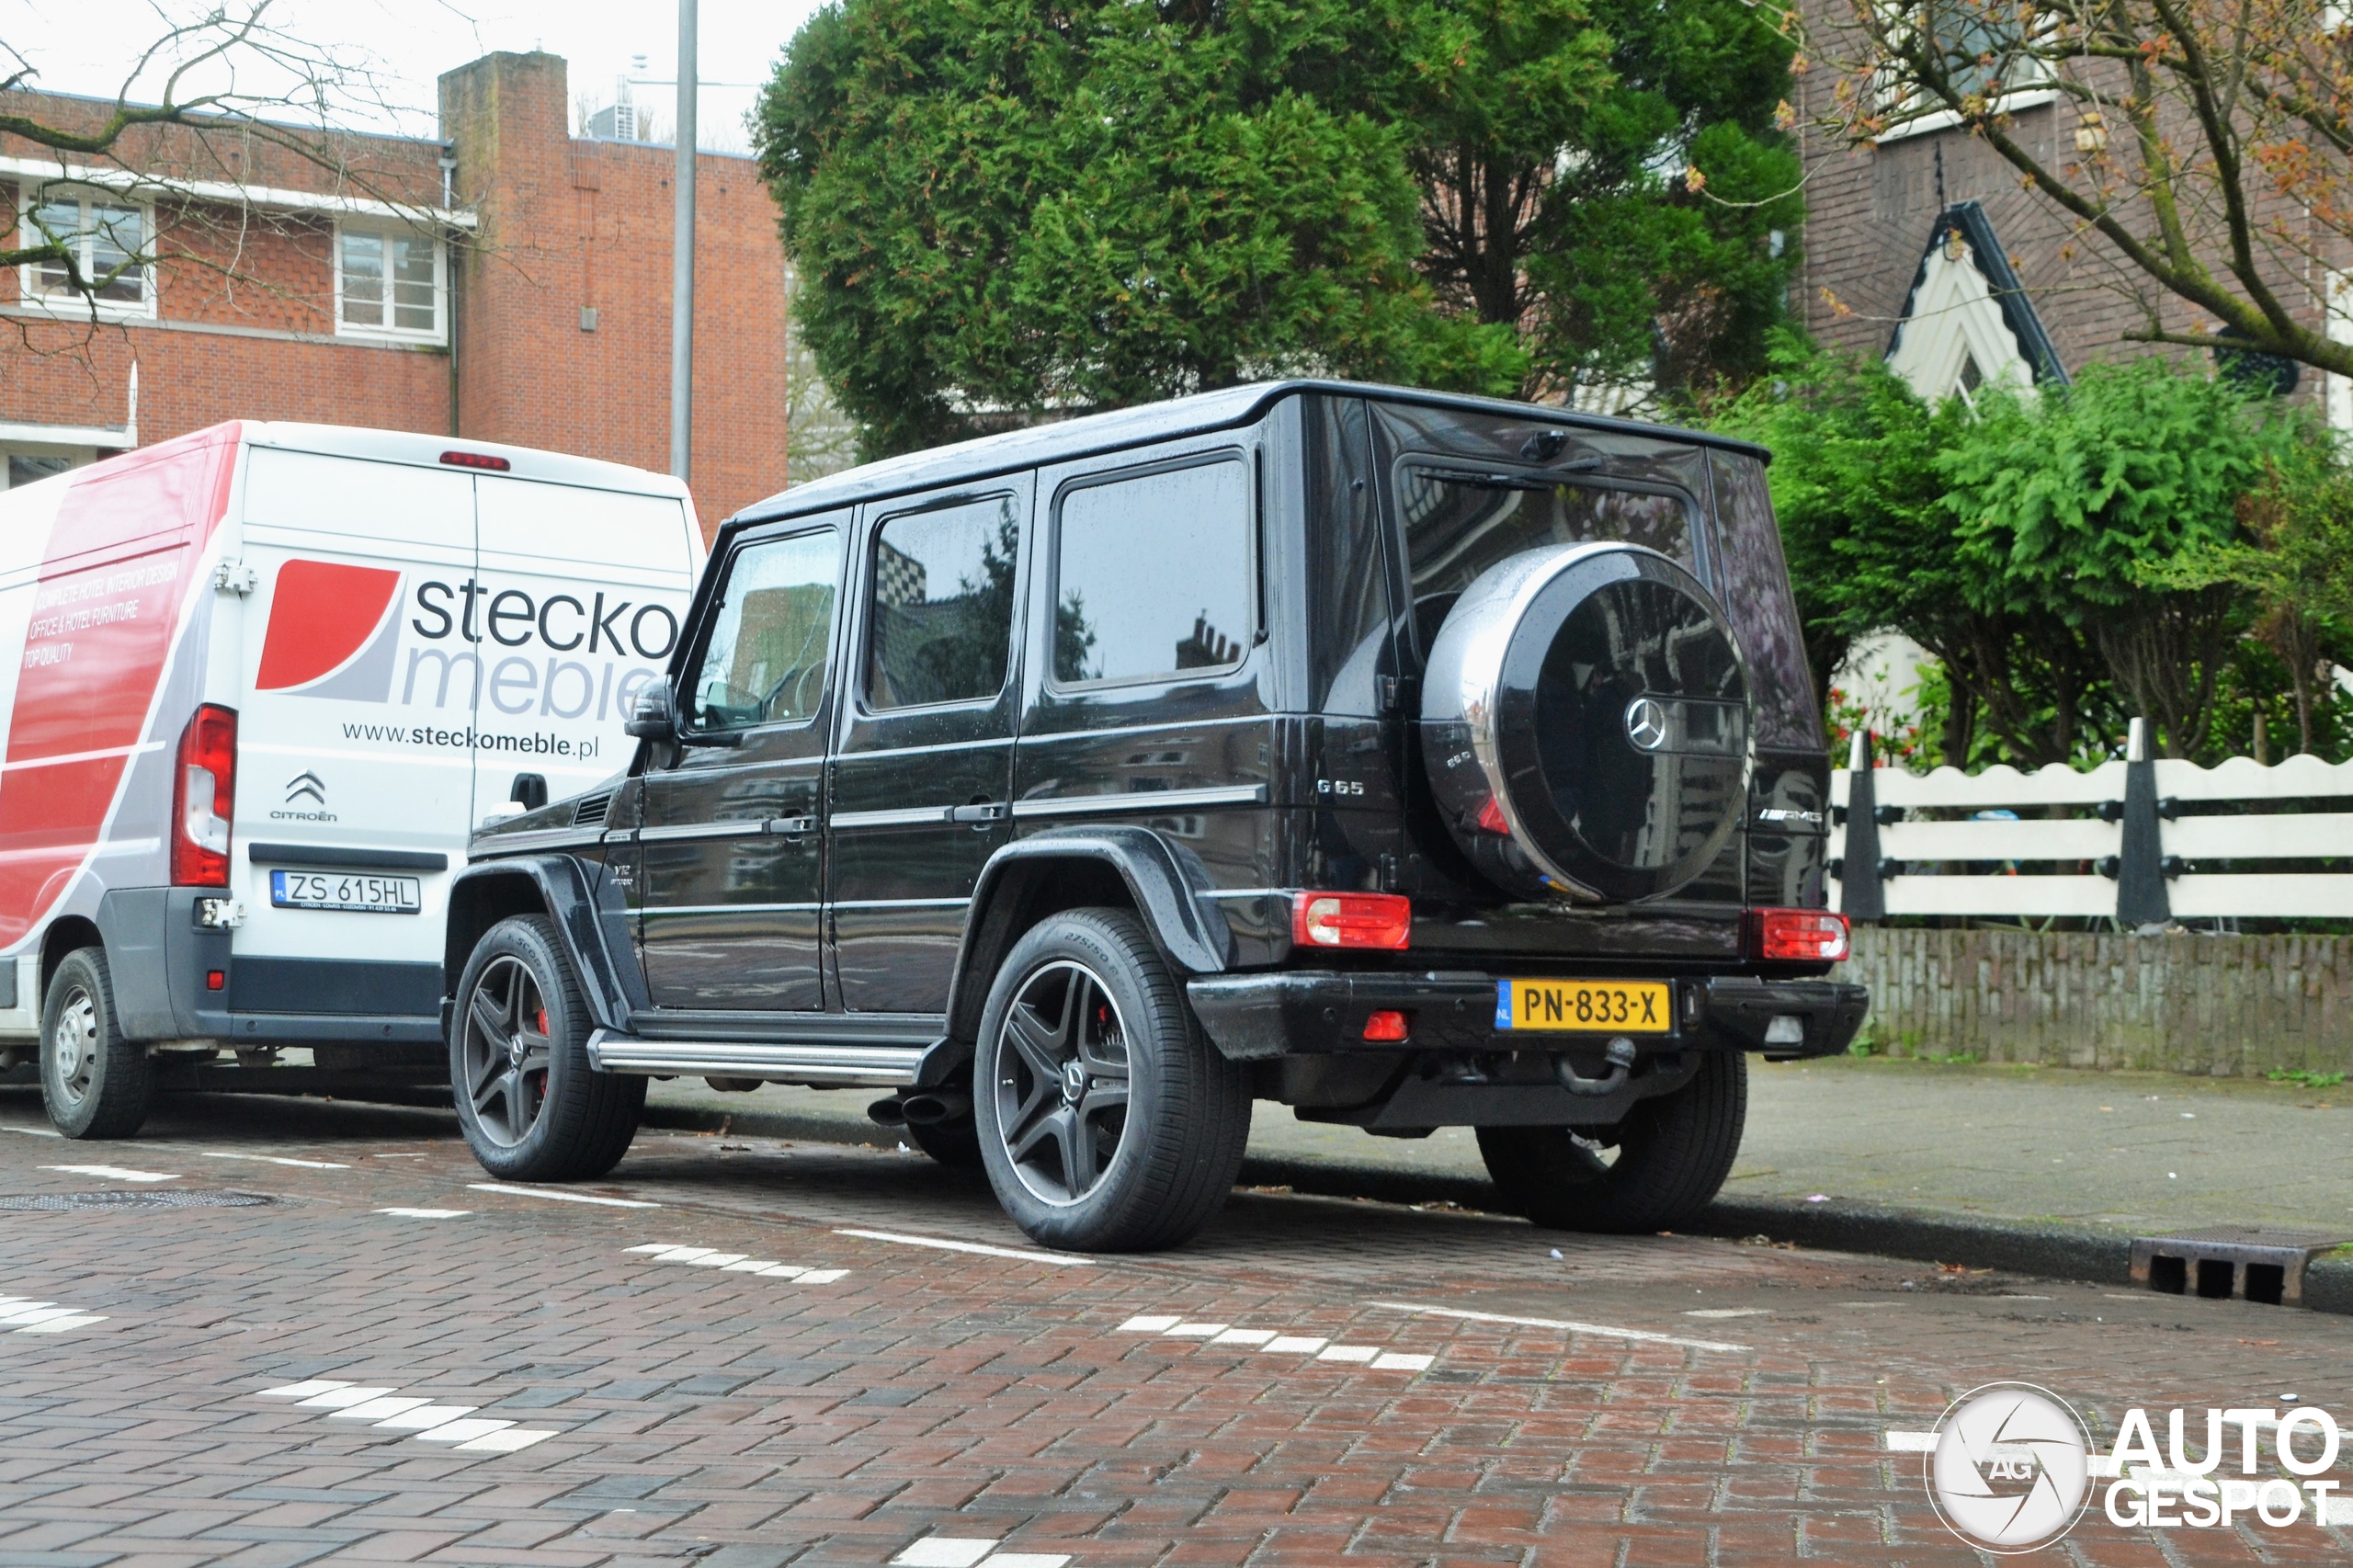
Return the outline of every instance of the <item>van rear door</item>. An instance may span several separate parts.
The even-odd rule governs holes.
[[[699,528],[684,498],[483,472],[476,477],[479,569],[459,628],[480,658],[482,697],[474,733],[473,822],[506,806],[517,773],[541,774],[552,801],[579,792],[627,766],[632,745],[622,727],[639,691],[660,678],[677,638],[703,552]],[[437,647],[455,642],[445,631]]]
[[[258,446],[249,450],[243,511],[243,562],[256,575],[246,616],[233,876],[248,921],[236,935],[229,1006],[234,1014],[331,1017],[433,1017],[438,1022],[445,889],[463,859],[472,805],[472,735],[483,670],[469,643],[426,634],[461,617],[476,559],[474,477],[453,470]],[[291,1017],[278,1031],[300,1039]]]

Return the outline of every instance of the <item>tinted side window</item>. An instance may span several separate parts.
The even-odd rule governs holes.
[[[1722,600],[1755,676],[1758,744],[1773,747],[1818,751],[1824,745],[1815,678],[1810,671],[1802,630],[1797,616],[1763,463],[1755,458],[1721,450],[1711,453],[1722,569]]]
[[[1223,460],[1093,483],[1065,493],[1059,506],[1054,676],[1059,683],[1131,679],[1238,664],[1253,640],[1256,542],[1251,522],[1248,471],[1239,460]]]
[[[1381,711],[1378,679],[1385,672],[1392,608],[1376,495],[1371,443],[1365,406],[1358,401],[1310,397],[1303,408],[1309,458],[1306,473],[1310,533],[1306,590],[1310,619],[1311,705],[1329,713],[1373,715]]]
[[[994,498],[889,518],[878,531],[870,570],[870,612],[866,680],[870,705],[878,710],[985,699],[1001,690],[1007,674],[1018,541],[1018,527],[1010,497]]]
[[[839,535],[827,528],[746,546],[730,562],[722,600],[689,693],[689,726],[699,729],[728,729],[801,721],[813,717],[824,697],[839,561]]]

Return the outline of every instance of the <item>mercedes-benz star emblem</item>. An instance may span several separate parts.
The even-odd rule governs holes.
[[[1088,1085],[1088,1077],[1084,1064],[1076,1060],[1065,1063],[1063,1070],[1063,1092],[1066,1100],[1074,1103],[1083,1098]]]
[[[1667,718],[1663,706],[1654,699],[1645,696],[1634,699],[1625,710],[1624,723],[1627,735],[1633,746],[1642,751],[1654,752],[1659,749],[1667,739]]]

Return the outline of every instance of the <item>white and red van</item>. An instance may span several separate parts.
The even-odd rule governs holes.
[[[129,1136],[153,1102],[157,1056],[312,1045],[347,1063],[439,1042],[444,895],[473,827],[511,806],[575,792],[628,764],[624,722],[642,687],[660,677],[705,553],[690,497],[679,481],[610,463],[452,438],[319,426],[237,421],[0,494],[0,1065],[37,1049],[51,1119],[69,1136]]]

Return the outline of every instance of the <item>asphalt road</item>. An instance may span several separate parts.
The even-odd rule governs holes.
[[[1565,1237],[1480,1213],[1245,1190],[1193,1246],[1156,1257],[1091,1259],[1038,1253],[1000,1216],[984,1185],[889,1147],[649,1131],[609,1180],[581,1188],[497,1188],[470,1160],[446,1112],[215,1096],[172,1102],[139,1141],[80,1145],[45,1135],[23,1096],[0,1097],[0,1564],[291,1564],[321,1560],[470,1563],[956,1564],[1031,1568],[1140,1563],[1976,1562],[1927,1505],[1919,1454],[1889,1452],[1888,1433],[1927,1430],[1951,1398],[1990,1380],[2031,1379],[2072,1402],[2104,1445],[2129,1407],[2310,1404],[2353,1414],[2336,1318],[1716,1240]],[[2338,1561],[2353,1543],[2339,1528],[2136,1530],[2092,1511],[2062,1549],[2074,1563]]]

